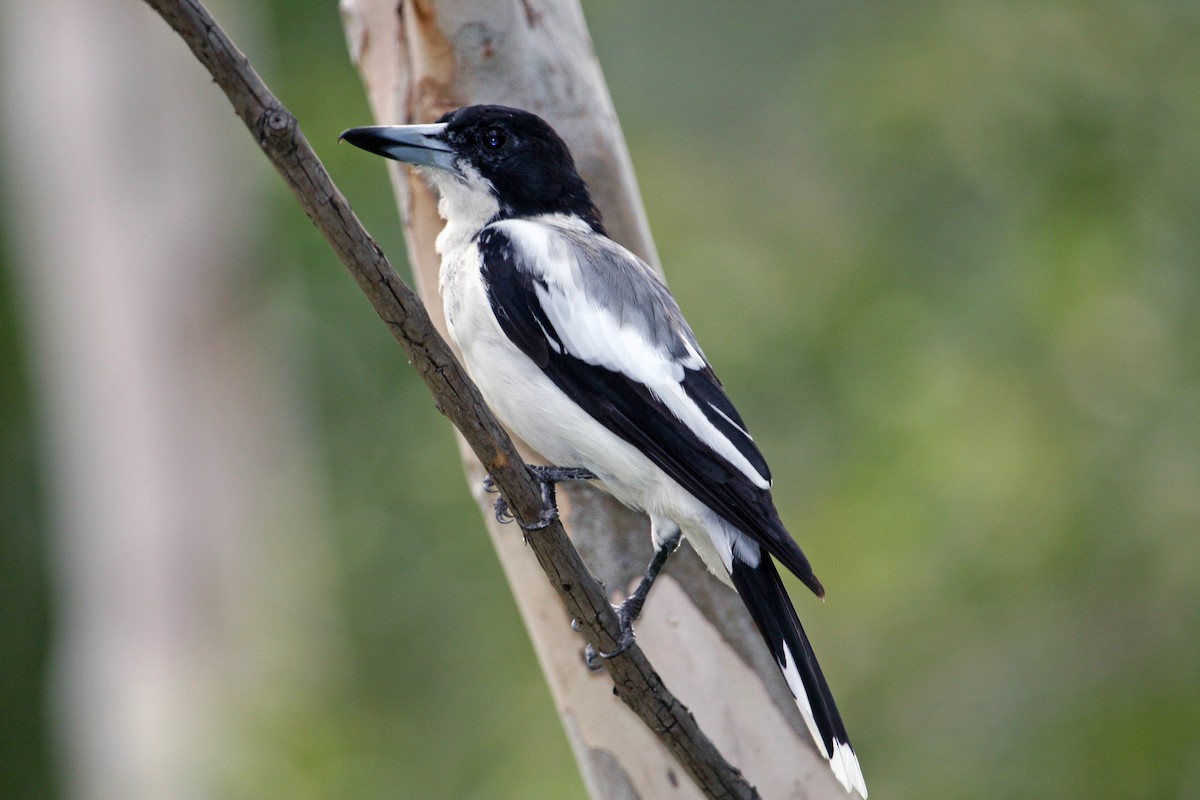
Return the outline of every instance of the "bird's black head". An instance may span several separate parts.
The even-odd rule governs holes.
[[[566,145],[548,123],[530,112],[497,105],[482,105],[462,108],[445,115],[438,121],[446,125],[445,140],[460,159],[478,171],[494,188],[496,196],[506,214],[519,217],[547,213],[576,214],[598,229],[600,218]]]
[[[466,202],[470,193],[488,191],[498,207],[497,218],[524,217],[550,213],[577,215],[596,231],[603,232],[600,216],[562,138],[543,120],[530,112],[498,105],[467,106],[444,115],[435,125],[405,126],[384,126],[353,129],[342,134],[347,141],[381,155],[437,170],[426,173],[445,198],[452,197]]]

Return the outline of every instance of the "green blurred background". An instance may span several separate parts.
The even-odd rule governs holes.
[[[830,591],[826,604],[800,603],[849,726],[874,798],[1200,798],[1200,201],[1200,4],[1125,0],[756,3],[594,1],[584,8],[623,125],[669,283],[773,468],[781,511]],[[306,656],[306,679],[246,709],[237,756],[224,760],[216,796],[236,798],[581,797],[584,792],[530,648],[464,482],[452,433],[381,324],[263,161],[261,203],[244,270],[243,320],[287,366],[288,386],[314,448],[327,520],[328,615],[338,640]],[[0,227],[0,797],[61,797],[47,678],[56,619],[47,474],[24,299],[13,274],[12,230]],[[294,113],[348,197],[398,265],[404,253],[382,164],[334,142],[339,131],[370,119],[331,1],[248,4],[247,55]],[[230,114],[230,135],[254,147]]]

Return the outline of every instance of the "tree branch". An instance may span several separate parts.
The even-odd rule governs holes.
[[[439,409],[457,427],[507,499],[518,521],[535,522],[541,509],[538,489],[507,434],[487,409],[477,391],[457,363],[447,343],[440,337],[418,297],[397,275],[329,177],[292,116],[266,86],[201,4],[192,0],[146,0],[184,40],[226,94],[237,113],[289,186],[310,220],[316,225],[402,347],[432,392]],[[636,644],[620,656],[604,661],[618,695],[666,745],[707,796],[714,798],[751,798],[759,796],[737,769],[723,758],[686,708],[670,693]],[[602,586],[589,572],[558,521],[527,539],[546,575],[588,641],[603,652],[616,647],[620,627]]]

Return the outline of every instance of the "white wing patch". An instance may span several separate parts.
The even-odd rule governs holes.
[[[687,395],[682,386],[685,368],[698,369],[707,362],[686,337],[681,337],[688,354],[685,359],[678,359],[663,347],[649,340],[638,326],[619,319],[595,297],[590,295],[579,275],[583,268],[570,241],[549,225],[525,220],[507,220],[501,223],[519,254],[522,268],[537,268],[541,280],[536,289],[538,300],[567,352],[585,362],[623,375],[647,387],[697,438],[736,468],[759,489],[770,489],[770,482],[708,418],[700,407]]]

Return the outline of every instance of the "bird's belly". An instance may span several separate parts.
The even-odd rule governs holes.
[[[470,355],[464,350],[468,370],[490,407],[503,424],[554,465],[584,467],[597,474],[611,492],[627,505],[648,511],[647,497],[654,495],[665,477],[655,465],[635,448],[608,430],[567,397],[529,358],[506,340],[474,343]]]

